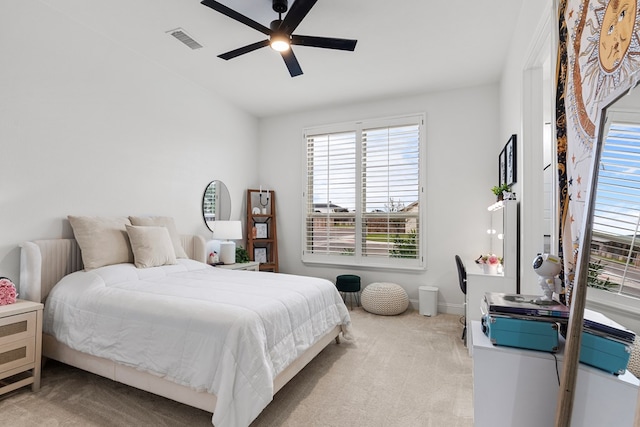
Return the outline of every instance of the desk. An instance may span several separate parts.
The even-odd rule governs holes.
[[[475,273],[468,270],[479,270],[476,265],[467,268],[467,291],[466,295],[467,303],[467,321],[481,320],[481,314],[480,307],[486,292],[505,293],[516,293],[516,284],[514,279],[508,278],[501,274],[485,274],[481,272]]]
[[[527,427],[554,426],[559,389],[558,378],[562,371],[564,340],[560,338],[560,348],[556,356],[558,360],[558,374],[556,374],[556,362],[553,355],[549,353],[507,347],[493,346],[483,332],[479,321],[472,321],[474,385],[474,421],[476,427],[488,426],[495,427]],[[576,391],[573,408],[572,425],[584,427],[619,426],[633,426],[637,398],[640,381],[627,371],[624,375],[616,376],[580,363],[576,385]]]
[[[467,269],[466,315],[467,335],[467,343],[471,343],[473,332],[471,326],[471,321],[479,321],[481,318],[481,312],[480,307],[486,292],[505,293],[516,293],[517,286],[515,279],[501,274],[494,275],[482,273],[476,264],[471,264]],[[468,344],[469,353],[472,357],[473,347]]]

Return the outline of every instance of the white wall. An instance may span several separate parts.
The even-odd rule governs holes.
[[[542,93],[543,65],[548,58],[540,57],[541,53],[550,47],[543,45],[549,42],[549,34],[555,26],[552,0],[530,2],[523,2],[516,32],[513,36],[500,85],[500,129],[502,134],[518,133],[518,183],[513,187],[520,201],[521,213],[520,235],[521,267],[521,293],[536,294],[540,292],[537,282],[537,277],[530,266],[536,253],[544,251],[544,215],[543,139],[544,97]],[[524,126],[527,120],[536,122],[529,126]],[[551,49],[550,55],[556,55],[555,51]],[[535,87],[535,82],[540,82],[540,87]]]
[[[417,273],[377,270],[351,271],[362,276],[364,284],[385,279],[401,283],[415,300],[418,285],[440,286],[440,309],[461,312],[463,298],[459,290],[453,257],[456,253],[470,260],[489,248],[485,231],[488,221],[486,206],[494,201],[489,188],[495,184],[497,153],[520,120],[522,57],[545,5],[526,1],[512,52],[501,86],[491,85],[322,109],[264,119],[260,122],[211,93],[153,63],[140,54],[74,22],[39,2],[11,0],[0,2],[0,50],[4,56],[0,70],[0,152],[3,162],[0,171],[0,274],[17,280],[20,242],[31,239],[73,236],[65,218],[69,214],[106,215],[149,214],[173,214],[181,232],[208,235],[201,218],[200,206],[202,191],[211,179],[222,179],[230,189],[233,204],[232,218],[243,218],[244,189],[261,184],[277,190],[280,263],[283,272],[322,276],[332,280],[347,269],[304,265],[300,262],[302,129],[308,126],[418,112],[427,112],[427,245],[428,270]]]
[[[474,259],[483,252],[488,252],[489,243],[486,231],[489,220],[488,206],[496,200],[490,189],[496,182],[498,153],[495,141],[507,140],[498,132],[499,112],[497,84],[351,105],[339,106],[267,118],[260,121],[259,168],[262,185],[276,190],[280,267],[283,272],[324,277],[333,281],[338,274],[351,273],[361,275],[363,285],[376,281],[390,281],[403,285],[411,299],[418,299],[418,285],[439,286],[439,310],[462,313],[463,296],[459,287],[454,257],[457,253],[464,259]],[[301,262],[301,217],[303,181],[302,161],[305,145],[302,136],[303,127],[413,113],[426,112],[427,146],[427,200],[426,213],[427,235],[427,272],[404,272],[400,270],[353,269],[336,267],[306,265]]]
[[[228,185],[232,200],[232,218],[243,218],[244,190],[257,182],[256,158],[257,120],[203,89],[171,73],[135,52],[85,28],[39,2],[18,0],[0,1],[0,51],[3,57],[0,73],[0,274],[18,281],[20,241],[42,238],[73,237],[66,218],[67,214],[90,215],[108,215],[153,214],[174,216],[180,232],[209,236],[201,215],[202,194],[209,180],[220,179]]]

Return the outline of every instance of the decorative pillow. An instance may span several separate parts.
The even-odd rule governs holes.
[[[127,225],[126,228],[131,244],[132,249],[134,256],[134,263],[137,268],[143,268],[154,267],[169,264],[176,264],[176,258],[172,240],[166,227],[146,226],[133,226]]]
[[[174,249],[176,258],[189,258],[182,246],[179,233],[177,231],[173,217],[159,216],[150,216],[144,217],[128,216],[132,226],[159,226],[164,227],[168,230]]]
[[[133,262],[133,256],[127,235],[125,225],[130,224],[128,218],[124,217],[106,217],[74,216],[69,215],[68,217],[76,239],[80,247],[85,270],[89,270],[108,265]]]

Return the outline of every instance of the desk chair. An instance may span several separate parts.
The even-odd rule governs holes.
[[[466,305],[467,279],[466,270],[461,258],[457,255],[455,255],[455,259],[457,267],[460,288],[465,296],[464,309],[464,326],[461,339],[465,341],[465,346],[466,344]]]

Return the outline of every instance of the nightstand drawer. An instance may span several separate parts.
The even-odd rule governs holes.
[[[4,377],[3,373],[7,372],[15,368],[31,364],[33,364],[35,360],[35,339],[25,339],[25,340],[14,342],[1,346],[0,347],[0,378]]]
[[[4,347],[6,344],[21,340],[35,336],[36,326],[36,312],[30,312],[21,314],[0,318],[0,347]]]

